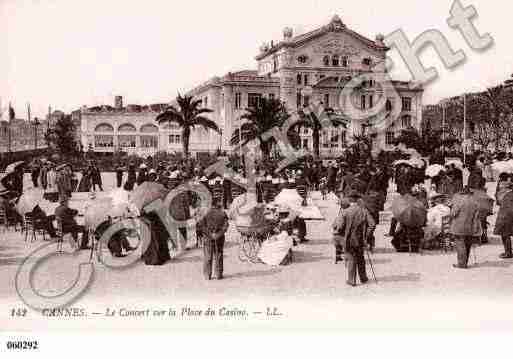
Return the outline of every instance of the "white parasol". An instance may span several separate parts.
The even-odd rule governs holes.
[[[444,167],[438,164],[434,164],[427,167],[426,172],[426,176],[430,177],[434,177],[438,175],[440,172],[444,170]]]

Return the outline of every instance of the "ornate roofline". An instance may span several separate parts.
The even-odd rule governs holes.
[[[290,47],[295,48],[300,46],[307,42],[332,32],[337,33],[346,33],[351,36],[362,42],[373,50],[385,52],[389,50],[387,46],[379,44],[360,34],[346,27],[342,22],[338,16],[335,16],[329,24],[309,32],[297,36],[293,38],[281,41],[276,45],[271,48],[264,51],[254,58],[258,61],[278,51],[283,48]]]

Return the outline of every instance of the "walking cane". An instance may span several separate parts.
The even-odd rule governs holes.
[[[378,282],[375,273],[372,260],[370,253],[371,252],[367,249],[365,248],[368,246],[365,246],[363,250],[367,252],[367,255],[371,269],[376,285]],[[366,244],[367,234],[367,224],[366,226],[365,224],[363,233],[364,239],[364,244]]]

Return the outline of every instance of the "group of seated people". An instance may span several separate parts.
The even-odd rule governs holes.
[[[417,252],[423,249],[428,250],[438,248],[441,244],[442,236],[449,235],[449,229],[452,219],[452,215],[451,211],[453,196],[432,191],[428,199],[423,191],[412,189],[412,190],[399,193],[403,196],[411,196],[416,198],[418,202],[422,203],[426,209],[426,215],[423,225],[411,226],[400,223],[394,218],[392,218],[390,229],[388,236],[393,238],[391,242],[394,248],[399,252]],[[488,243],[487,232],[488,225],[487,218],[493,214],[493,199],[487,195],[485,187],[486,181],[484,177],[479,176],[471,179],[466,187],[459,193],[467,193],[471,195],[475,201],[480,203],[479,220],[482,231],[480,242],[482,244]]]
[[[69,207],[69,199],[66,197],[61,197],[59,206],[55,209],[55,214],[49,216],[37,203],[33,208],[31,212],[24,214],[31,218],[35,230],[42,230],[49,234],[51,239],[54,240],[58,238],[54,221],[59,221],[61,228],[63,234],[71,234],[76,243],[81,232],[82,234],[80,249],[88,249],[88,234],[84,226],[78,224],[75,219],[78,213],[78,211]],[[18,225],[22,226],[23,222],[23,218],[16,208],[16,203],[19,198],[14,196],[9,190],[0,190],[0,207],[6,215],[7,224]]]

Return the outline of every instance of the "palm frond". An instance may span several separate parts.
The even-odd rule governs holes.
[[[191,126],[198,126],[202,127],[206,129],[211,129],[217,132],[217,133],[221,133],[221,131],[217,124],[213,121],[205,117],[201,116],[196,116],[190,121]]]

